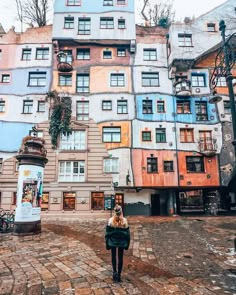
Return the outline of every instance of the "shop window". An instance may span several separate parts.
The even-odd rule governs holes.
[[[104,193],[102,192],[92,192],[91,199],[91,209],[96,210],[103,210],[104,208]]]
[[[47,192],[43,192],[41,202],[41,209],[44,210],[48,210],[49,206],[49,193]]]
[[[64,192],[63,195],[63,209],[66,210],[75,210],[75,204],[76,196],[75,192]]]

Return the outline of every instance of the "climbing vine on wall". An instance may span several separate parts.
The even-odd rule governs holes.
[[[49,91],[46,96],[46,100],[49,101],[50,105],[50,120],[49,133],[51,137],[51,142],[53,146],[53,148],[56,148],[59,135],[62,133],[65,135],[67,134],[71,134],[70,121],[71,123],[71,117],[72,109],[71,111],[72,103],[71,98],[69,97],[60,96],[57,91]]]

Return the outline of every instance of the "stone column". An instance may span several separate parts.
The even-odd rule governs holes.
[[[22,145],[16,157],[19,163],[18,187],[17,188],[17,203],[15,219],[13,231],[13,235],[26,235],[37,234],[41,232],[41,200],[43,188],[43,180],[44,168],[47,162],[46,153],[47,153],[44,147],[45,142],[43,138],[39,138],[34,136],[25,136],[22,141]]]

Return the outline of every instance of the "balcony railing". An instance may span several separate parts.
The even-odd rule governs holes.
[[[206,137],[206,138],[199,139],[198,143],[199,145],[199,149],[200,153],[204,154],[206,156],[210,157],[215,155],[217,150],[216,141],[216,139],[210,137]]]
[[[57,65],[58,71],[63,72],[71,72],[73,70],[73,66],[72,65],[73,59],[72,55],[68,55],[67,53],[63,52],[59,52],[57,55],[57,59],[58,63]]]
[[[186,79],[183,79],[174,83],[174,91],[176,96],[182,96],[186,97],[191,95],[192,91],[191,90],[191,83],[190,81]]]

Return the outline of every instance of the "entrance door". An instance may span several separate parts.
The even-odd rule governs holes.
[[[151,215],[154,216],[159,216],[160,214],[160,195],[154,194],[152,194],[151,197]]]

